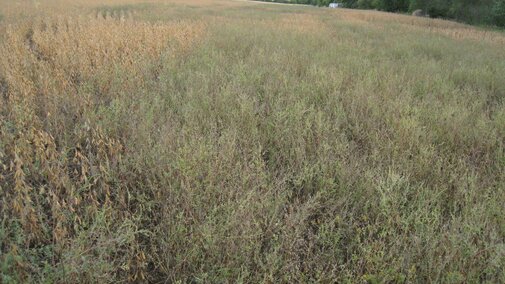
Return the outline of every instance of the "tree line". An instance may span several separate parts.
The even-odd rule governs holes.
[[[429,16],[435,18],[443,18],[454,19],[458,21],[476,25],[492,25],[505,27],[505,0],[263,0],[270,2],[277,2],[303,4],[307,4],[319,6],[327,6],[333,2],[342,3],[346,8],[371,9],[392,12],[409,13],[419,9],[423,10]]]

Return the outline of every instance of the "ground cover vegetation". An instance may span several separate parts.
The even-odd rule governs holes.
[[[406,13],[411,13],[419,9],[423,10],[426,15],[433,18],[439,18],[454,19],[458,21],[476,25],[483,25],[505,27],[505,0],[481,0],[477,1],[465,0],[342,0],[338,1],[330,0],[262,0],[268,2],[278,2],[285,3],[304,4],[320,6],[327,6],[331,3],[341,3],[345,8],[366,9],[372,9],[391,12]]]
[[[90,1],[53,0],[41,2],[20,0],[0,3],[0,161],[0,283],[83,283],[87,282],[220,283],[226,282],[265,283],[349,282],[354,283],[505,282],[505,103],[505,35],[501,32],[479,29],[454,22],[372,11],[319,9],[314,7],[274,5],[222,0],[158,1],[138,2],[134,0]]]

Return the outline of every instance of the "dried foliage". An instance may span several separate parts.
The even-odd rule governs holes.
[[[73,240],[79,237],[79,232],[92,226],[99,211],[106,211],[113,220],[126,221],[132,205],[126,189],[138,182],[129,178],[122,168],[122,154],[126,152],[120,136],[111,137],[87,117],[89,113],[109,104],[121,94],[147,85],[146,80],[156,80],[161,67],[160,60],[171,60],[188,52],[203,34],[204,26],[199,23],[171,23],[155,24],[133,21],[127,12],[109,15],[72,18],[64,17],[39,18],[31,22],[9,26],[0,45],[1,136],[0,153],[1,164],[0,177],[2,214],[10,217],[4,225],[7,241],[2,242],[3,257],[14,257],[11,269],[22,279],[30,279],[34,270],[16,257],[20,246],[27,248],[51,247],[52,265],[78,265],[78,263],[68,263],[64,252],[77,245]],[[138,235],[126,240],[110,240],[111,245],[120,245],[124,248],[116,252],[124,254],[114,268],[132,280],[145,279],[145,254],[139,250]],[[65,276],[65,282],[78,282],[88,271],[74,271]],[[13,226],[20,225],[22,231],[16,232]],[[15,242],[16,234],[22,234],[22,239]],[[96,251],[103,248],[99,245],[95,245]]]
[[[348,283],[505,282],[505,206],[505,95],[503,34],[450,22],[367,11],[323,9],[220,0],[211,1],[63,0],[39,1],[20,0],[0,4],[0,86],[0,283],[91,283],[144,282],[163,283],[309,283]]]

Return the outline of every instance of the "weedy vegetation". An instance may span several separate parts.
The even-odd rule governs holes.
[[[505,48],[505,34],[450,22],[370,11],[338,10],[229,1],[93,1],[52,0],[48,1],[14,1],[0,4],[0,102],[0,283],[166,282],[177,283],[265,282],[296,283],[316,282],[423,283],[505,282]]]

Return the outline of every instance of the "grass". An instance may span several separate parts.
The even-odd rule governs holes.
[[[138,3],[134,0],[82,1],[51,0],[37,5],[27,1],[0,5],[0,13],[5,16],[0,25],[0,277],[2,283],[35,282],[185,282],[204,283],[237,282],[393,282],[496,283],[505,281],[505,191],[505,78],[505,34],[449,22],[369,11],[337,10],[228,1],[182,1]]]

